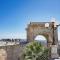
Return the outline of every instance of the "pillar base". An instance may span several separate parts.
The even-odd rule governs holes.
[[[57,45],[52,45],[51,48],[51,58],[58,58],[59,56],[57,50]]]

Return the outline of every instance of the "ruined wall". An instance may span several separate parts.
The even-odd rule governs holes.
[[[0,60],[18,60],[19,56],[21,55],[22,51],[23,48],[18,44],[14,45],[10,45],[4,46],[0,46]],[[3,52],[4,52],[4,53],[3,54]]]

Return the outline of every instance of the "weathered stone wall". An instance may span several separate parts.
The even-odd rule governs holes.
[[[0,60],[18,60],[18,59],[22,52],[23,47],[22,47],[18,44],[14,45],[10,45],[4,46],[0,46],[0,50],[1,54],[0,52],[0,58],[1,56]],[[3,53],[4,52],[6,53]]]
[[[53,41],[53,36],[55,41],[54,42],[57,46],[58,39],[58,35],[57,30],[58,32],[57,28],[56,31],[55,29],[53,34],[53,31],[52,22],[31,22],[28,26],[26,30],[27,30],[27,41],[30,42],[34,40],[37,35],[42,35],[46,37],[47,41],[47,43],[48,47],[52,45]],[[49,27],[47,29],[45,26],[46,23],[49,23]]]

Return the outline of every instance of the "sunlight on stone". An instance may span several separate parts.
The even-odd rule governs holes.
[[[7,58],[7,54],[5,50],[4,49],[0,49],[0,60],[6,60]]]

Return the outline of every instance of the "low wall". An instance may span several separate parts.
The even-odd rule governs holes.
[[[10,45],[0,46],[0,60],[19,60],[19,56],[21,55],[23,47],[20,46],[20,44],[16,44],[14,45]]]

